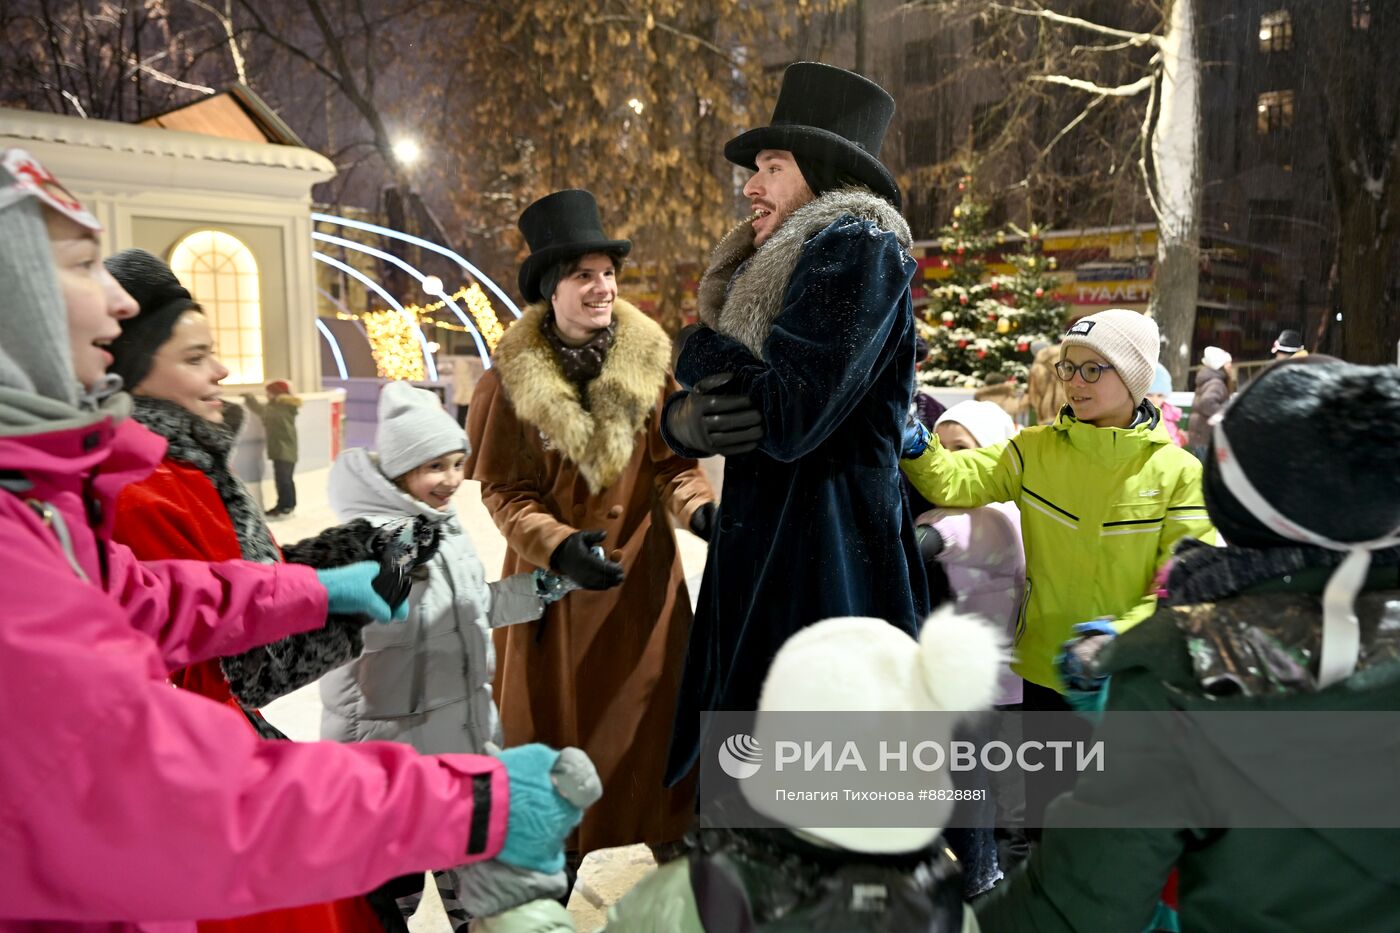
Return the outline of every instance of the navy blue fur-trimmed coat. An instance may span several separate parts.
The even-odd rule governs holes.
[[[699,756],[703,710],[754,710],[772,658],[786,639],[803,627],[833,616],[881,617],[914,636],[927,606],[927,590],[913,535],[913,519],[903,498],[898,463],[914,382],[915,330],[909,284],[916,268],[908,227],[891,204],[861,189],[844,189],[823,195],[794,212],[756,252],[750,224],[740,225],[721,242],[699,288],[701,326],[684,342],[677,364],[676,378],[686,389],[713,373],[735,373],[734,391],[746,392],[762,413],[765,436],[755,452],[726,459],[722,497],[706,565],[679,695],[667,773],[668,784],[679,781]],[[663,429],[667,442],[683,456],[697,456]]]

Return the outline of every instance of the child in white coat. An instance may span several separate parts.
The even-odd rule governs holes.
[[[546,605],[567,591],[567,580],[539,570],[487,584],[483,566],[450,501],[463,481],[468,439],[434,394],[400,381],[384,387],[378,405],[377,455],[359,447],[345,451],[331,467],[328,499],[340,522],[363,518],[376,525],[407,517],[424,515],[441,523],[437,554],[419,569],[409,596],[409,617],[403,624],[367,628],[363,655],[319,681],[323,708],[321,738],[343,742],[385,740],[407,743],[424,753],[483,753],[488,743],[502,744],[498,716],[491,692],[495,663],[491,629],[540,618]],[[469,920],[457,897],[461,887],[456,869],[435,873],[444,905],[458,930]],[[416,909],[417,896],[399,901],[407,917]]]

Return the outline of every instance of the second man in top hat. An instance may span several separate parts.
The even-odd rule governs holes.
[[[689,457],[725,454],[725,496],[711,545],[686,664],[667,774],[670,781],[682,780],[700,755],[702,710],[755,710],[764,675],[779,646],[797,630],[834,615],[879,617],[914,635],[927,594],[898,470],[902,432],[913,393],[915,332],[909,285],[916,266],[896,184],[878,156],[895,104],[883,89],[857,74],[810,62],[788,67],[770,126],[747,131],[725,145],[725,158],[754,172],[743,190],[753,214],[721,240],[699,286],[700,327],[685,340],[677,365],[677,379],[689,389],[667,401],[663,431],[673,448]]]
[[[477,382],[469,415],[467,475],[482,483],[482,500],[509,544],[503,575],[550,567],[585,587],[550,607],[541,621],[512,626],[495,633],[500,667],[495,681],[505,740],[510,746],[554,736],[561,744],[583,746],[598,767],[605,793],[581,824],[575,859],[594,849],[636,843],[676,843],[690,823],[692,786],[665,791],[661,774],[692,611],[670,518],[705,539],[714,523],[714,493],[695,462],[672,452],[657,432],[663,402],[677,387],[669,374],[671,341],[659,325],[617,295],[617,270],[632,244],[605,235],[593,195],[577,189],[551,193],[525,209],[519,225],[532,252],[520,268],[519,287],[530,306],[499,342],[492,367]]]

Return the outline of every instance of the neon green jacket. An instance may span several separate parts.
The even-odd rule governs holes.
[[[1214,541],[1214,532],[1203,503],[1200,461],[1172,443],[1159,417],[1132,428],[1101,428],[1076,420],[1066,409],[1052,425],[1027,428],[1007,443],[954,453],[942,448],[935,435],[926,453],[901,465],[914,486],[924,497],[941,506],[978,507],[994,501],[1015,502],[1020,508],[1027,573],[1026,590],[1017,624],[1014,670],[1028,681],[1062,691],[1053,661],[1075,624],[1109,616],[1121,632],[1151,616],[1156,608],[1154,577],[1183,536]]]

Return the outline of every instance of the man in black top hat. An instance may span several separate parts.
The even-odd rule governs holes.
[[[915,634],[927,595],[898,471],[901,437],[913,390],[915,335],[909,284],[916,267],[895,181],[878,156],[895,103],[881,87],[856,74],[817,63],[798,63],[788,68],[770,126],[746,132],[725,145],[725,158],[755,172],[743,189],[754,212],[720,242],[699,287],[700,326],[684,340],[675,372],[685,390],[668,399],[661,432],[673,449],[689,457],[725,454],[724,496],[711,544],[682,682],[668,768],[668,781],[679,781],[698,760],[701,710],[754,710],[770,660],[786,639],[801,628],[834,616],[871,616]]]

